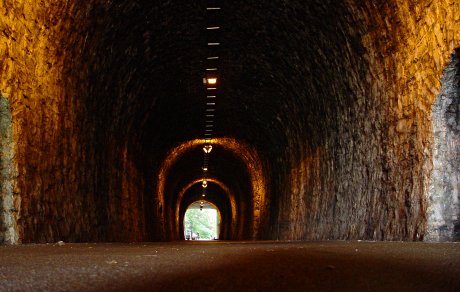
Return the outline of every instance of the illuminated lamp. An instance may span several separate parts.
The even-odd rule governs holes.
[[[203,180],[202,185],[203,188],[206,188],[207,186],[208,185],[206,180]]]
[[[206,145],[204,145],[203,150],[204,152],[208,154],[210,153],[212,149],[212,145],[208,144]]]
[[[207,83],[211,85],[213,85],[217,84],[217,78],[213,77],[213,78],[208,77],[207,79]]]

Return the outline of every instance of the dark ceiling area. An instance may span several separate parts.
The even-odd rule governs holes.
[[[276,171],[288,171],[291,161],[287,162],[292,151],[320,147],[331,133],[326,129],[336,127],[338,99],[353,103],[345,76],[350,73],[355,78],[363,79],[358,70],[365,67],[359,57],[363,49],[355,40],[357,32],[347,30],[349,11],[342,5],[326,1],[306,3],[293,2],[288,5],[282,1],[263,2],[201,3],[182,3],[170,1],[157,6],[141,2],[132,2],[124,4],[105,3],[93,11],[89,34],[92,39],[86,53],[91,60],[88,74],[91,81],[87,107],[94,107],[98,122],[107,124],[100,127],[99,137],[107,133],[117,136],[122,142],[135,145],[141,155],[142,168],[154,174],[158,163],[168,151],[179,143],[203,137],[205,118],[206,87],[202,81],[208,67],[216,67],[218,80],[213,133],[214,137],[231,137],[249,145]],[[249,184],[249,179],[239,176],[247,171],[234,155],[223,155],[215,150],[210,157],[214,177],[225,182],[234,191],[241,189],[240,184]],[[199,163],[194,160],[202,158],[198,150],[186,155],[170,173],[167,184],[176,191],[201,174]],[[353,61],[352,69],[343,64],[344,54]],[[167,194],[165,204],[176,204],[167,200],[174,196],[174,191]],[[220,26],[219,30],[210,32],[205,29],[209,26]],[[252,204],[250,191],[245,187],[248,204]],[[220,42],[218,47],[207,46],[207,42]],[[276,209],[277,198],[272,198],[272,208]],[[218,60],[208,61],[208,56],[219,56]],[[219,7],[221,10],[207,10],[206,7]],[[106,121],[100,118],[106,114]]]

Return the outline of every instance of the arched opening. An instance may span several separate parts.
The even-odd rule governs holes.
[[[184,236],[184,240],[215,240],[219,239],[222,230],[221,226],[221,215],[219,210],[216,205],[206,200],[200,200],[194,202],[188,206],[184,216],[183,224]]]
[[[183,240],[185,232],[184,220],[186,212],[193,203],[204,201],[209,203],[219,210],[220,218],[219,239],[226,240],[243,238],[242,230],[238,228],[244,224],[243,219],[248,216],[248,213],[242,214],[243,210],[239,210],[237,206],[241,206],[232,193],[228,193],[228,190],[222,188],[219,184],[212,180],[211,179],[204,198],[200,182],[193,184],[182,193],[180,195],[180,204],[178,207],[177,216],[173,224],[177,226],[177,230],[174,234],[174,238]]]
[[[213,148],[212,160],[214,165],[219,167],[210,167],[207,180],[211,183],[207,190],[215,188],[215,192],[209,192],[207,199],[216,204],[221,212],[223,221],[226,222],[220,239],[245,239],[256,238],[259,229],[261,214],[267,211],[268,202],[265,190],[266,184],[261,161],[256,152],[249,146],[230,138],[217,138],[212,140]],[[191,203],[201,187],[201,172],[183,171],[184,169],[191,170],[201,170],[202,145],[205,141],[197,139],[186,142],[174,148],[167,154],[158,174],[157,192],[159,199],[156,205],[165,207],[154,213],[159,217],[156,221],[163,222],[162,232],[167,235],[167,239],[175,240],[183,237],[182,223],[186,208]]]
[[[437,211],[454,205],[442,200],[427,211],[432,158],[431,108],[439,89],[439,78],[449,52],[460,45],[457,14],[453,1],[377,1],[344,1],[339,5],[331,1],[317,1],[306,4],[302,1],[227,1],[222,10],[222,53],[219,57],[219,96],[213,133],[210,176],[226,185],[233,195],[242,232],[238,239],[266,239],[319,240],[334,239],[417,240],[423,238],[427,227],[444,226],[442,220],[458,221],[458,211]],[[203,111],[206,90],[201,81],[209,50],[206,40],[204,3],[168,1],[157,6],[145,1],[60,1],[58,6],[49,0],[39,1],[5,1],[0,7],[2,14],[0,92],[10,105],[10,117],[0,117],[10,128],[14,155],[2,155],[1,159],[12,157],[13,174],[0,173],[12,184],[2,184],[1,234],[11,229],[18,242],[29,243],[63,241],[153,241],[178,239],[176,211],[181,201],[176,198],[187,184],[202,177]],[[451,181],[450,199],[456,201],[455,190]],[[234,214],[218,205],[223,215]],[[2,131],[1,144],[6,141]]]
[[[221,220],[226,223],[221,225],[220,239],[235,239],[243,237],[242,223],[241,223],[245,216],[250,214],[242,214],[242,210],[237,208],[237,204],[241,207],[242,205],[238,203],[238,199],[235,194],[231,192],[229,188],[223,183],[210,177],[210,179],[208,179],[209,185],[207,190],[206,201],[210,202],[219,209]],[[182,223],[188,206],[194,202],[202,198],[201,181],[200,179],[193,181],[181,190],[178,195],[175,213],[175,224],[177,228],[177,233],[180,237],[184,232],[183,225]]]
[[[450,64],[445,68],[441,82],[441,91],[432,107],[433,146],[433,170],[430,184],[427,217],[428,217],[427,232],[427,240],[432,241],[460,241],[460,207],[459,203],[460,199],[460,151],[460,48],[457,48],[452,55]]]

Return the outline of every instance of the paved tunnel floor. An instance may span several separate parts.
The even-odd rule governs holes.
[[[441,243],[433,244],[423,243],[338,241],[316,242],[183,242],[127,244],[63,244],[0,246],[0,290],[5,291],[187,291],[207,290],[228,291],[432,291],[460,291],[460,243]]]

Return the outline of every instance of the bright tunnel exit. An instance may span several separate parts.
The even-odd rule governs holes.
[[[185,240],[215,240],[219,239],[219,233],[220,229],[221,217],[220,213],[217,207],[213,204],[209,202],[204,200],[200,200],[193,203],[188,207],[184,217],[184,236]]]

